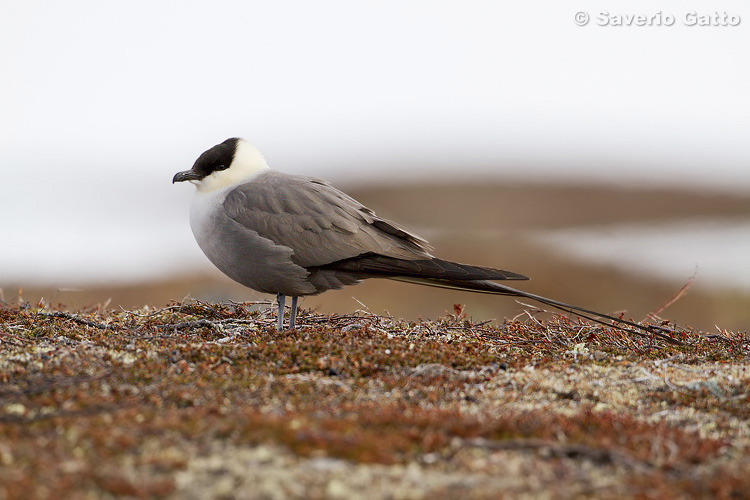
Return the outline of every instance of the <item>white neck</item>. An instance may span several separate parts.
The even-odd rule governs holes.
[[[267,162],[258,149],[245,140],[239,140],[236,149],[233,160],[229,168],[224,170],[214,172],[195,184],[199,192],[209,192],[218,190],[235,185],[243,181],[249,180],[268,168]]]

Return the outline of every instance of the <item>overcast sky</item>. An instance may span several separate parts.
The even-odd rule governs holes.
[[[3,1],[0,29],[3,75],[0,84],[2,168],[69,165],[78,169],[116,167],[168,173],[188,165],[205,149],[229,136],[243,136],[258,145],[276,168],[326,176],[373,177],[381,167],[400,168],[407,162],[438,167],[479,165],[500,171],[541,164],[548,170],[569,172],[626,168],[634,174],[705,176],[706,169],[719,174],[746,166],[750,157],[747,136],[750,124],[750,12],[743,2],[603,2],[391,1],[132,1],[124,3],[79,0],[65,1]],[[727,13],[742,19],[738,26],[685,26],[691,11],[701,14]],[[647,26],[611,26],[616,16],[661,14]],[[590,14],[586,27],[575,24],[578,11]]]

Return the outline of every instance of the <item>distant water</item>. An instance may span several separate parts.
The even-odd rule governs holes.
[[[100,282],[123,283],[164,278],[179,274],[212,269],[211,265],[202,254],[192,236],[187,218],[187,207],[183,201],[171,220],[164,217],[142,218],[127,224],[122,221],[116,224],[99,215],[71,219],[64,224],[48,223],[41,232],[38,225],[12,227],[13,241],[0,245],[1,283],[42,284],[69,286]],[[613,265],[623,270],[637,274],[653,275],[684,284],[697,271],[697,282],[704,286],[750,289],[750,221],[720,219],[688,222],[665,225],[629,225],[539,232],[534,234],[534,238],[586,262]]]
[[[684,283],[695,273],[697,282],[704,286],[750,289],[750,220],[703,219],[662,225],[637,225],[633,224],[581,229],[572,229],[540,233],[535,237],[546,244],[553,245],[573,256],[587,262],[613,265],[624,271],[640,274],[653,275]]]
[[[188,217],[189,205],[193,190],[192,186],[171,184],[172,171],[154,172],[132,172],[116,169],[49,170],[37,175],[41,182],[36,182],[31,172],[10,171],[5,174],[2,187],[6,189],[0,197],[0,285],[53,285],[65,287],[96,283],[129,283],[165,278],[176,274],[211,268],[192,237]]]
[[[121,283],[161,279],[179,274],[209,270],[211,266],[194,241],[189,227],[188,210],[194,187],[186,185],[171,185],[171,178],[177,166],[163,165],[158,168],[129,172],[125,167],[29,170],[12,168],[3,173],[0,196],[0,284],[73,286],[98,282]],[[655,226],[630,225],[537,233],[537,238],[586,261],[613,264],[634,272],[654,274],[684,282],[697,270],[699,283],[750,288],[750,221],[719,219]]]
[[[209,268],[210,264],[201,253],[191,234],[187,219],[183,220],[181,226],[160,223],[162,219],[154,221],[140,221],[129,225],[108,223],[98,217],[90,217],[83,220],[69,221],[63,224],[46,224],[40,233],[38,226],[19,227],[13,228],[14,237],[12,243],[0,245],[0,284],[73,286],[96,283],[133,283],[158,279]]]

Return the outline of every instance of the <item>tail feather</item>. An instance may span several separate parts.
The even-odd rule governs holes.
[[[613,321],[615,327],[623,331],[645,337],[656,336],[667,342],[679,344],[680,342],[660,332],[658,327],[641,325],[621,318],[572,305],[513,288],[490,280],[528,280],[526,276],[511,272],[490,268],[456,263],[436,258],[416,260],[399,259],[376,254],[365,254],[357,257],[336,262],[317,268],[322,270],[341,271],[365,278],[378,277],[442,288],[527,298],[571,314],[575,314],[597,323],[613,327],[603,320]]]
[[[655,336],[667,342],[674,344],[680,344],[680,342],[660,332],[658,328],[646,326],[614,316],[558,301],[520,290],[501,284],[486,280],[467,281],[432,279],[425,279],[402,277],[392,277],[393,280],[402,281],[436,287],[490,294],[523,297],[539,302],[565,312],[583,317],[591,321],[607,326],[614,326],[604,322],[601,318],[614,322],[616,328],[629,333],[645,337]]]

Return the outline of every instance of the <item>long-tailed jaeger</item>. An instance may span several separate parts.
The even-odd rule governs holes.
[[[289,328],[295,328],[297,297],[316,294],[358,283],[365,278],[385,278],[419,284],[475,292],[525,297],[598,322],[603,318],[625,326],[628,331],[641,335],[645,332],[662,336],[649,327],[512,288],[495,281],[528,280],[526,276],[508,271],[446,261],[433,256],[428,242],[395,223],[377,216],[373,211],[323,180],[272,171],[259,151],[244,139],[230,138],[202,153],[190,170],[179,172],[173,178],[173,182],[191,181],[198,188],[190,209],[190,224],[199,246],[212,263],[233,280],[260,292],[276,294],[278,303],[278,330],[282,330],[285,296],[292,298]]]

